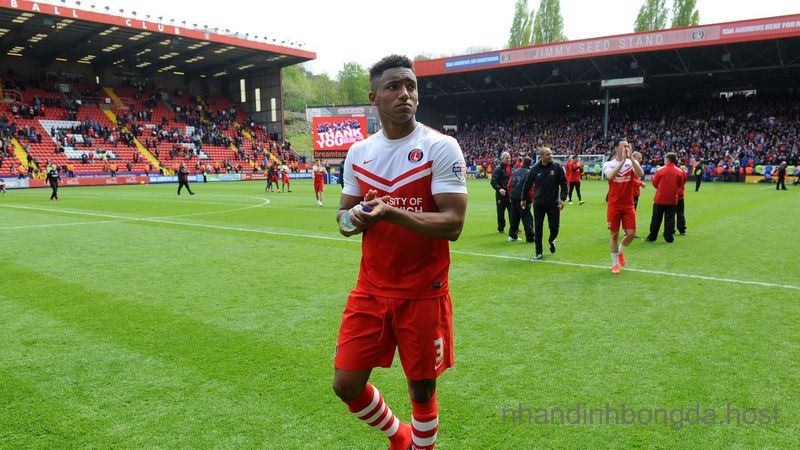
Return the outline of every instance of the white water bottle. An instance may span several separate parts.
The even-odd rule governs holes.
[[[363,206],[359,203],[350,209],[347,213],[343,214],[340,220],[340,229],[345,232],[350,232],[356,229],[356,226],[352,223],[352,219],[356,211],[360,211],[369,212],[373,209],[367,205],[363,205]]]

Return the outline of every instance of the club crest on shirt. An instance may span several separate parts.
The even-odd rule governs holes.
[[[414,149],[409,152],[408,157],[408,161],[414,163],[421,161],[424,155],[423,151],[420,149]]]
[[[457,161],[453,163],[452,168],[453,172],[459,180],[464,181],[466,174],[466,165],[464,161]]]
[[[550,175],[553,176],[554,176],[555,172],[555,171],[551,169],[550,171]]]

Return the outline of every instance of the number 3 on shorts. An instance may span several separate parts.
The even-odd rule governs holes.
[[[434,344],[435,353],[436,357],[434,370],[438,370],[441,365],[443,361],[443,338],[439,338],[434,340],[433,344]]]

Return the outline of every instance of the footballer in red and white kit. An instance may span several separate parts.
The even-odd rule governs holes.
[[[638,161],[632,157],[631,145],[624,138],[616,144],[614,158],[606,162],[603,167],[603,172],[609,183],[607,214],[607,226],[610,232],[610,248],[612,263],[611,273],[619,274],[621,268],[627,264],[624,253],[626,247],[632,243],[636,232],[636,212],[634,206],[634,191],[638,182],[634,176],[642,177],[644,173]],[[619,242],[620,223],[625,233],[624,238]]]
[[[349,148],[344,165],[344,184],[337,218],[341,234],[349,237],[362,232],[362,255],[357,283],[347,299],[338,335],[333,390],[360,420],[384,433],[389,440],[391,450],[433,450],[439,429],[436,378],[453,364],[452,310],[448,280],[450,260],[449,241],[455,241],[461,234],[467,207],[466,167],[462,151],[454,139],[416,122],[415,118],[418,96],[413,64],[406,56],[390,55],[370,68],[370,102],[377,107],[383,130]],[[412,405],[412,420],[406,424],[394,415],[376,388],[367,382],[373,368],[391,366],[396,349],[400,356]]]
[[[324,178],[327,173],[326,167],[322,164],[316,164],[312,167],[313,177],[313,185],[316,199],[318,206],[322,207],[323,205],[324,182]]]

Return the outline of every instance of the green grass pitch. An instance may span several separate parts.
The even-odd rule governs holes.
[[[385,437],[355,420],[331,390],[332,356],[344,300],[356,281],[361,239],[340,237],[334,220],[340,187],[328,185],[324,209],[315,205],[310,181],[293,182],[293,193],[265,193],[261,182],[192,184],[197,196],[175,196],[176,185],[62,188],[60,202],[50,202],[48,190],[15,190],[0,198],[0,448],[385,449]],[[619,276],[611,276],[602,182],[584,182],[585,206],[569,205],[563,212],[557,253],[532,263],[532,246],[508,241],[496,231],[493,195],[486,181],[471,181],[467,222],[460,240],[452,244],[451,288],[456,339],[456,365],[439,379],[440,429],[437,449],[621,448],[796,448],[800,440],[800,267],[797,250],[800,189],[778,192],[771,186],[704,183],[700,193],[686,192],[687,235],[673,243],[636,241],[627,252],[628,268]],[[777,408],[778,423],[703,423],[629,424],[503,424],[503,409],[602,409],[650,409],[715,409],[717,422],[727,418],[727,404],[739,410]],[[410,406],[398,360],[392,369],[374,371],[372,379],[400,419],[410,420]],[[639,235],[646,234],[654,189],[648,184],[639,206]]]

